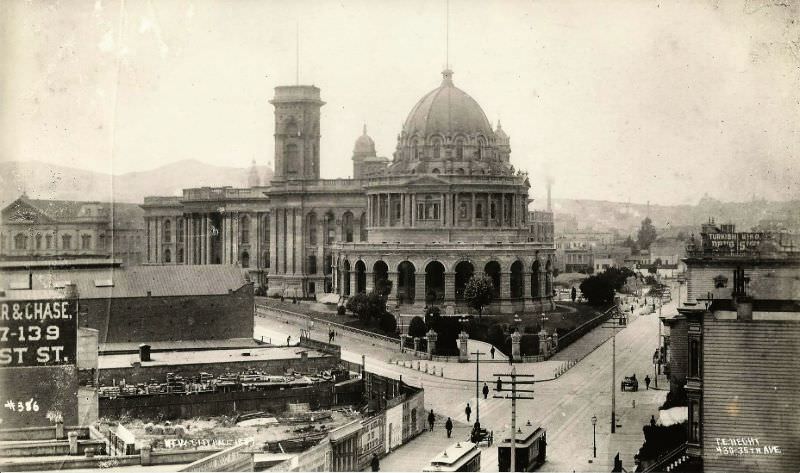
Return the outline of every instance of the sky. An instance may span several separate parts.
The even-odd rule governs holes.
[[[212,164],[248,167],[251,161],[273,164],[273,110],[269,102],[275,86],[295,84],[299,64],[299,83],[320,86],[323,95],[321,173],[327,178],[351,176],[353,144],[365,123],[380,155],[391,157],[403,122],[417,100],[440,84],[447,51],[446,0],[238,1],[143,0],[43,1],[10,0],[0,3],[0,161],[34,160],[116,174],[152,169],[177,160],[194,159]],[[513,165],[530,172],[533,198],[543,198],[546,178],[554,179],[553,197],[675,204],[694,203],[705,194],[728,201],[800,199],[800,2],[790,1],[502,1],[452,0],[449,9],[449,61],[456,85],[476,99],[493,125],[499,119],[511,139]]]

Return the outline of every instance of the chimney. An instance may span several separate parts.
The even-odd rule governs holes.
[[[151,349],[151,346],[147,344],[140,344],[139,347],[139,357],[141,362],[144,362],[151,361],[150,353]]]
[[[78,295],[77,284],[69,282],[64,285],[63,294],[66,299],[77,299]]]

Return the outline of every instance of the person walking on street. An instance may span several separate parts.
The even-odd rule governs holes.
[[[333,342],[333,337],[334,337],[332,329],[329,329],[329,344]]]
[[[484,399],[487,399],[489,391],[488,385],[485,382],[482,390],[484,397]]]
[[[653,414],[652,416],[651,414],[650,424],[651,426],[655,426],[656,425],[656,421]]]
[[[453,425],[452,421],[450,417],[448,417],[446,423],[445,422],[445,426],[447,433],[447,438],[450,438],[453,427]]]
[[[472,411],[469,403],[467,403],[465,410],[465,411],[467,422],[471,421],[470,420],[471,413]]]
[[[494,359],[495,355],[495,348],[493,345],[490,350],[491,359]]]
[[[644,380],[646,385],[646,389],[649,390],[649,387],[651,380],[649,376],[650,375],[646,375],[645,379]]]
[[[435,421],[435,416],[433,410],[431,409],[429,414],[428,417],[429,431],[433,431],[433,429]]]
[[[290,346],[291,340],[291,336],[290,334],[287,338],[287,347]]]
[[[371,471],[375,472],[380,471],[379,462],[379,460],[376,454],[373,454],[371,461]]]

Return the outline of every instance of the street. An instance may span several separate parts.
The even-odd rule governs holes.
[[[645,388],[644,379],[648,374],[653,378],[652,354],[656,348],[658,335],[658,310],[655,314],[634,316],[628,325],[616,329],[616,379],[611,380],[612,342],[610,338],[559,378],[535,384],[535,399],[517,401],[518,426],[530,421],[546,428],[548,443],[547,460],[539,471],[611,471],[614,457],[618,451],[624,467],[631,471],[634,467],[633,459],[644,439],[642,429],[666,397],[667,381],[663,374],[659,379],[659,390]],[[382,375],[398,378],[402,374],[404,382],[425,388],[426,408],[460,423],[467,424],[464,409],[468,401],[473,409],[471,422],[476,421],[475,381],[461,381],[439,378],[386,362],[389,356],[399,357],[396,346],[350,333],[337,333],[337,343],[342,345],[342,358],[359,364],[364,353],[368,369]],[[441,448],[440,442],[433,443],[424,438],[438,433],[434,432],[418,438],[381,461],[383,471],[420,470]],[[479,404],[481,425],[496,432],[496,442],[502,438],[501,431],[510,425],[510,400],[494,399],[490,393],[488,400],[480,399]],[[300,330],[309,328],[298,321],[256,317],[256,337],[264,336],[285,342],[286,336],[299,337]],[[481,380],[492,380],[491,373],[510,373],[510,366],[505,363],[486,363],[481,365]],[[497,471],[497,449],[493,447],[482,449],[482,471]],[[637,392],[619,392],[621,379],[635,373],[641,389]],[[611,387],[616,390],[617,430],[611,435]],[[592,459],[592,416],[596,416],[597,459]],[[318,340],[327,335],[327,327],[316,326],[312,334]],[[518,365],[519,370],[536,372],[534,365]],[[674,302],[664,305],[662,312],[667,313],[675,307]],[[605,324],[594,331],[611,331],[610,324]],[[461,364],[474,373],[474,364]],[[387,353],[391,347],[396,354]]]

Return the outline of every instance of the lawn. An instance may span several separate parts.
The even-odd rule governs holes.
[[[397,334],[391,334],[381,331],[377,326],[377,321],[375,320],[368,324],[354,316],[349,312],[344,315],[340,315],[333,311],[320,311],[312,309],[308,302],[299,302],[294,304],[289,300],[280,301],[279,299],[260,297],[255,298],[257,304],[263,304],[268,306],[311,316],[318,320],[335,323],[371,332],[378,334],[397,338]]]

